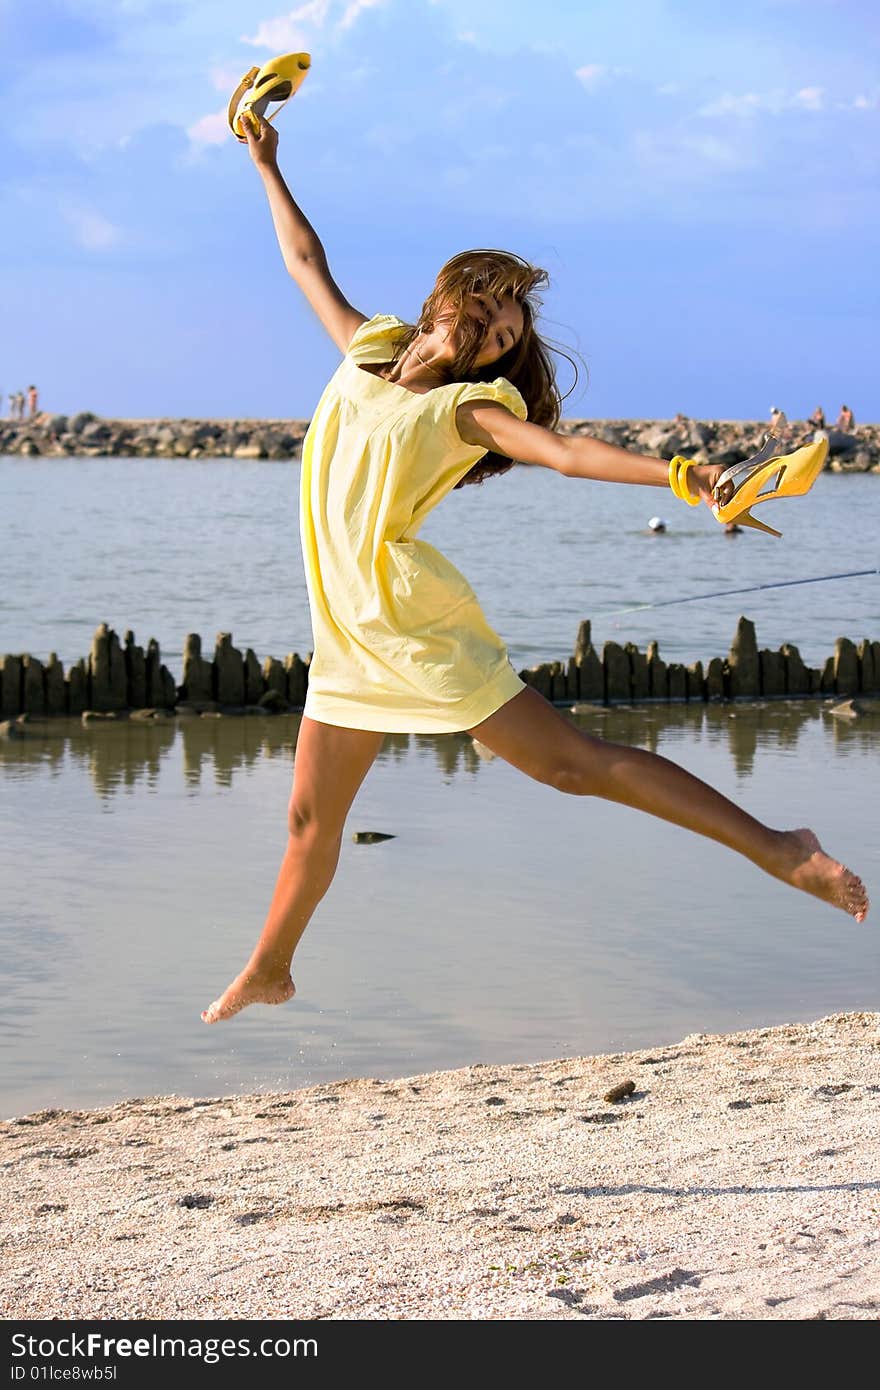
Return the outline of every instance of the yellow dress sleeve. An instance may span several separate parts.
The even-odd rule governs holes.
[[[357,328],[350,341],[346,355],[357,361],[388,360],[391,355],[390,346],[397,335],[404,326],[403,321],[396,316],[384,314],[378,314],[368,319]],[[384,359],[381,354],[383,350],[387,353]]]
[[[467,401],[476,400],[493,401],[504,406],[521,420],[527,420],[528,408],[520,392],[506,379],[501,377],[489,382],[476,382],[462,383],[450,392],[449,417],[453,436],[457,443],[465,444],[458,431],[456,420],[457,407]]]

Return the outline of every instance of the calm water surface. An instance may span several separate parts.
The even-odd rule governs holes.
[[[5,1007],[0,1018],[3,1116],[44,1108],[109,1104],[122,1097],[173,1092],[198,1096],[290,1088],[353,1075],[400,1076],[476,1062],[508,1062],[651,1046],[696,1031],[723,1031],[878,1006],[880,948],[873,916],[862,926],[766,877],[723,848],[621,807],[563,795],[524,777],[499,759],[481,760],[468,736],[389,736],[352,809],[336,878],[304,937],[294,964],[298,998],[280,1009],[253,1008],[229,1023],[208,1029],[198,1014],[242,966],[264,918],[282,854],[298,717],[83,726],[73,721],[49,721],[22,743],[0,743],[0,929]],[[581,728],[668,754],[775,826],[809,824],[880,893],[876,822],[880,718],[842,723],[816,703],[757,707],[614,710],[577,718]],[[198,583],[199,556],[214,548],[192,517],[174,523],[189,539],[193,588],[181,590],[184,536],[178,536],[178,591],[157,563],[155,610],[192,611],[208,601]],[[227,596],[253,591],[261,573],[267,607],[281,605],[280,576],[260,566],[252,513],[244,528],[255,548],[226,570]],[[104,595],[128,616],[140,590],[125,568],[108,572]],[[36,555],[27,580],[64,608],[62,575],[41,578]],[[257,617],[245,638],[278,648],[277,631]],[[355,845],[354,830],[380,830],[396,837],[376,845]],[[121,507],[113,544],[117,563],[119,533],[142,534]],[[514,486],[533,497],[546,484],[530,476]],[[85,577],[96,558],[83,548],[78,562]],[[133,550],[131,563],[143,577],[144,556]],[[538,589],[549,612],[546,575]]]
[[[754,533],[728,539],[706,508],[691,510],[673,499],[668,489],[624,487],[566,479],[548,469],[520,467],[500,478],[452,492],[428,519],[420,535],[442,549],[474,585],[490,623],[505,638],[515,668],[570,655],[580,619],[593,619],[595,641],[659,640],[665,658],[689,661],[725,653],[741,611],[756,620],[761,645],[795,641],[810,664],[823,663],[838,635],[880,638],[880,577],[781,589],[616,617],[617,610],[708,591],[880,567],[880,477],[823,475],[807,499],[778,502],[761,511],[785,533],[783,542]],[[299,463],[198,460],[0,458],[0,651],[30,651],[44,660],[53,649],[66,665],[87,653],[95,626],[105,620],[121,635],[130,627],[142,644],[154,636],[178,681],[185,634],[198,631],[210,653],[217,631],[231,631],[237,647],[251,646],[260,658],[310,650],[312,642],[298,532]],[[646,522],[656,513],[669,519],[672,530],[660,537],[647,531]]]

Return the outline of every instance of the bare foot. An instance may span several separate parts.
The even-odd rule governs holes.
[[[288,1001],[295,993],[295,987],[289,973],[285,976],[261,974],[245,970],[235,979],[221,996],[200,1013],[202,1020],[207,1023],[214,1023],[227,1019],[253,1003],[278,1004]]]
[[[783,833],[783,858],[777,876],[793,886],[811,894],[852,915],[858,923],[866,918],[869,904],[867,893],[860,879],[842,864],[825,854],[815,834],[808,828]]]

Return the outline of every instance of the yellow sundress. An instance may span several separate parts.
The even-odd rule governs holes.
[[[300,532],[313,632],[313,649],[304,714],[320,722],[381,732],[449,732],[466,730],[486,718],[526,686],[511,666],[504,643],[486,622],[475,593],[463,575],[433,545],[415,538],[427,515],[487,451],[464,441],[456,428],[456,409],[464,400],[495,399],[523,420],[528,410],[517,388],[502,377],[487,383],[450,383],[421,395],[362,369],[359,364],[388,362],[404,321],[389,315],[375,315],[357,328],[342,363],[321,396],[304,441],[300,489]]]

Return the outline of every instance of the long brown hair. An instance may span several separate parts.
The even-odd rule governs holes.
[[[432,332],[438,321],[448,322],[461,347],[450,367],[450,381],[491,381],[500,375],[519,390],[527,406],[529,420],[552,430],[559,422],[562,400],[555,381],[555,367],[548,348],[534,328],[540,304],[535,291],[549,283],[548,273],[513,253],[492,249],[476,249],[456,254],[441,268],[430,296],[423,305],[417,323],[401,334],[396,343],[395,361],[418,334]],[[512,296],[519,304],[524,318],[521,338],[497,360],[476,370],[473,365],[481,344],[484,327],[464,311],[465,299],[475,294],[488,294],[500,297]],[[487,477],[509,471],[514,460],[488,451],[455,487],[481,482]],[[577,368],[567,354],[556,348],[574,367],[577,381]]]

